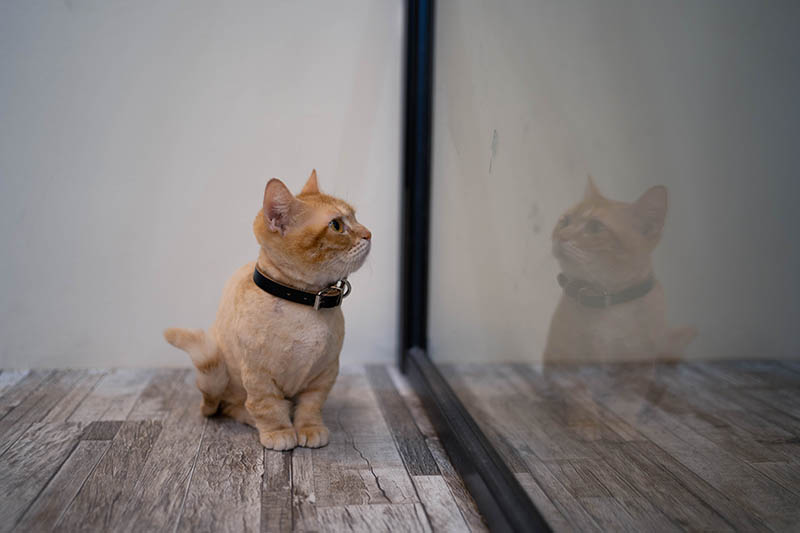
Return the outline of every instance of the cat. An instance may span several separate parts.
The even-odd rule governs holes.
[[[321,409],[338,375],[340,354],[344,335],[344,321],[341,307],[317,309],[268,294],[254,283],[254,266],[267,278],[296,289],[316,293],[347,277],[362,266],[371,248],[371,232],[356,220],[354,209],[342,200],[321,193],[314,169],[299,195],[294,196],[280,179],[272,179],[266,185],[261,209],[253,221],[253,230],[260,247],[258,260],[242,267],[226,282],[215,321],[209,330],[172,328],[165,330],[164,337],[171,344],[187,352],[197,370],[197,385],[203,396],[202,414],[209,416],[220,413],[256,428],[263,447],[276,450],[289,450],[298,445],[313,448],[325,446],[329,440],[329,432],[322,420]]]
[[[649,188],[635,203],[626,203],[607,199],[601,194],[590,176],[581,202],[566,211],[556,224],[552,234],[553,252],[562,270],[558,280],[564,289],[551,320],[544,356],[544,362],[567,361],[593,361],[676,360],[682,358],[685,349],[697,334],[696,329],[690,326],[673,329],[666,328],[664,291],[661,285],[654,277],[651,255],[660,240],[667,212],[667,190],[663,185]]]

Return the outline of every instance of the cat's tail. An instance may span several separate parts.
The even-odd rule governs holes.
[[[164,332],[164,338],[172,345],[187,352],[197,370],[197,378],[196,383],[203,396],[202,413],[207,416],[213,415],[217,412],[223,394],[228,384],[229,378],[225,362],[215,340],[212,335],[200,329],[167,328]]]

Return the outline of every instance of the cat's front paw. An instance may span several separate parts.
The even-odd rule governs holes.
[[[329,443],[329,430],[324,426],[308,426],[297,429],[297,435],[298,445],[301,446],[311,448],[317,448],[325,446]]]
[[[275,450],[291,450],[297,446],[297,435],[294,428],[279,430],[271,431],[260,431],[260,441],[265,448]]]

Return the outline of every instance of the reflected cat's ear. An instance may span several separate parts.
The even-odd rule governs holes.
[[[283,182],[278,179],[273,178],[267,184],[265,188],[262,211],[269,230],[284,235],[288,227],[291,225],[293,216],[297,210],[299,202],[292,194]]]
[[[642,234],[650,240],[657,240],[660,236],[664,224],[668,206],[667,188],[660,185],[651,188],[644,193],[633,205],[634,211],[640,223],[639,228]]]
[[[300,194],[319,194],[320,192],[318,187],[317,176],[316,170],[314,169],[309,177]]]
[[[588,175],[587,182],[584,193],[584,201],[590,200],[594,198],[603,198],[597,187],[591,175]]]

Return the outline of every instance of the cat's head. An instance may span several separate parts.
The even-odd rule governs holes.
[[[316,172],[314,170],[298,196],[291,193],[284,183],[277,179],[270,179],[265,188],[262,208],[254,220],[254,232],[259,243],[271,261],[278,269],[310,286],[325,286],[347,276],[362,266],[371,248],[371,232],[356,220],[354,209],[344,201],[322,193],[318,186]]]
[[[647,190],[634,204],[610,200],[601,195],[590,176],[582,201],[566,211],[559,220],[553,231],[553,251],[564,273],[571,278],[583,279],[603,287],[616,287],[648,275],[651,267],[651,254],[660,239],[667,211],[667,189],[660,185]]]

